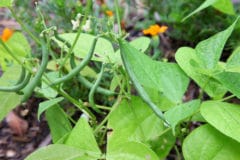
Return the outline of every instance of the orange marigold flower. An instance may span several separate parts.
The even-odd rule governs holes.
[[[145,35],[149,35],[150,34],[152,36],[154,36],[160,33],[162,33],[167,32],[165,31],[169,28],[166,26],[160,26],[156,24],[157,25],[152,25],[148,28],[144,30],[143,31],[144,36]]]
[[[105,10],[106,15],[110,17],[114,16],[113,15],[113,12],[111,10],[107,10],[106,12]]]
[[[5,28],[2,33],[2,35],[0,35],[0,37],[2,40],[2,41],[6,42],[12,35],[14,31],[8,28]]]

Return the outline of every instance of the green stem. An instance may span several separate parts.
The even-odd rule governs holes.
[[[28,33],[31,38],[38,44],[41,44],[40,40],[29,31],[29,30],[21,20],[19,17],[18,19],[18,17],[15,13],[13,9],[14,8],[8,7],[11,12],[13,16],[16,20],[21,26],[24,31]]]
[[[96,118],[94,114],[86,107],[80,102],[73,98],[65,92],[61,90],[57,90],[59,94],[66,98],[67,99],[72,103],[76,105],[80,110],[91,118],[91,119],[96,120]],[[56,89],[55,86],[54,88]]]
[[[87,4],[86,9],[88,10],[86,10],[84,18],[82,22],[79,27],[77,34],[72,45],[71,46],[71,47],[65,57],[65,58],[60,67],[60,69],[64,66],[71,55],[72,54],[75,47],[75,45],[76,45],[82,31],[82,28],[84,24],[85,24],[91,9],[92,4],[92,0],[87,0]]]
[[[25,63],[21,61],[11,50],[0,38],[0,43],[3,47],[10,55],[15,61],[26,69],[31,73],[32,73],[32,70],[24,64]]]
[[[229,96],[224,98],[219,101],[226,101],[234,97],[235,97],[235,95],[231,95]]]
[[[110,116],[110,114],[108,114],[100,124],[95,128],[94,133],[95,135],[98,131],[99,133],[99,131],[102,127],[108,120]],[[116,102],[113,106],[111,110],[111,112],[114,111],[121,102],[122,100],[122,96],[118,96],[118,98]]]
[[[99,86],[96,88],[96,92],[100,93],[107,96],[112,96],[118,94],[116,93],[106,89]],[[79,75],[78,77],[78,81],[84,85],[85,87],[89,88],[89,89],[93,87],[94,84],[89,81],[85,78],[83,76]]]
[[[118,4],[118,0],[114,0],[114,2],[116,13],[117,20],[119,32],[119,35],[122,36],[121,22],[120,18],[120,14]]]

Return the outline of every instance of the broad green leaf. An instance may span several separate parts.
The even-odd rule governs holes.
[[[202,104],[200,110],[202,115],[206,120],[209,123],[221,132],[226,135],[234,139],[239,142],[240,142],[240,135],[239,137],[240,131],[240,105],[232,104],[224,102],[214,101],[207,101],[203,103]]]
[[[13,109],[18,106],[21,102],[22,96],[12,92],[0,92],[0,102],[1,100],[0,109],[0,121]]]
[[[230,15],[234,15],[235,13],[232,0],[218,0],[217,2],[213,4],[213,7],[222,12]]]
[[[42,80],[41,87],[42,88],[39,88],[35,89],[35,91],[43,96],[43,97],[51,99],[56,97],[58,94],[58,92],[50,87],[49,85]],[[46,74],[48,78],[47,80],[47,78],[43,77],[43,80],[44,78],[47,82],[48,79],[52,81],[54,81],[54,79],[59,78],[59,73],[57,72],[49,72]]]
[[[96,141],[91,127],[90,127],[86,118],[82,116],[78,121],[77,123],[69,135],[66,141],[65,142],[66,145],[72,146],[82,150],[87,153],[88,152],[94,153],[98,158],[101,154],[101,152]]]
[[[64,112],[58,104],[55,104],[55,105],[48,109],[45,113],[48,124],[50,128],[52,138],[53,142],[54,143],[55,143],[72,130],[71,124],[68,119],[65,112]]]
[[[137,49],[142,52],[145,52],[148,48],[151,42],[150,38],[146,37],[140,37],[138,38],[137,38],[131,41],[130,44]],[[120,55],[120,52],[119,53]]]
[[[137,142],[127,142],[118,146],[118,148],[116,148],[116,150],[109,152],[107,152],[107,155],[106,160],[159,160],[158,156],[147,146],[141,143]]]
[[[175,143],[176,137],[174,137],[171,130],[168,130],[168,132],[166,128],[165,132],[160,132],[163,134],[159,136],[154,139],[152,139],[147,142],[148,146],[150,146],[151,149],[156,153],[159,158],[164,160],[169,154],[169,153],[172,149]]]
[[[234,72],[222,72],[220,73],[215,76],[227,89],[239,98],[240,98],[240,73]]]
[[[166,119],[170,124],[173,130],[174,135],[175,133],[175,129],[176,125],[187,118],[189,118],[198,111],[200,104],[200,100],[195,100],[182,104],[179,105],[170,109],[164,114]]]
[[[13,0],[1,0],[0,3],[0,7],[11,7],[13,2]]]
[[[235,14],[235,13],[232,1],[230,0],[205,0],[198,8],[189,14],[187,16],[183,18],[183,21],[187,19],[197,13],[201,11],[210,6],[212,6],[218,10],[224,13],[232,15]]]
[[[0,92],[0,102],[1,100],[0,109],[0,121],[13,109],[22,102],[21,101],[22,96],[15,93],[5,92]],[[21,67],[17,65],[14,65],[10,67],[3,73],[2,77],[0,77],[0,86],[10,86],[15,85],[21,73]]]
[[[53,144],[55,145],[50,145],[46,147],[42,148],[39,149],[28,156],[25,160],[79,160],[79,158],[81,158],[87,153],[85,153],[80,150],[76,148],[60,144]]]
[[[38,120],[40,119],[40,115],[45,111],[51,107],[57,104],[63,100],[64,98],[63,97],[60,97],[53,99],[42,102],[39,104],[38,113],[37,112],[38,116],[37,114]]]
[[[169,99],[164,96],[163,93],[158,91],[158,90],[148,87],[144,86],[144,89],[148,94],[152,101],[153,102],[163,111],[166,111],[173,107],[177,105],[177,103],[172,101],[172,100]]]
[[[139,97],[131,97],[130,101],[124,98],[117,108],[110,113],[108,124],[108,128],[113,131],[108,133],[108,138],[107,151],[110,152],[118,147],[118,145],[123,144],[130,141],[141,142],[147,144],[155,149],[159,157],[163,157],[167,155],[171,149],[175,142],[175,138],[173,137],[171,132],[163,133],[166,129],[163,124],[163,123],[152,111]],[[158,142],[164,141],[162,144]],[[165,146],[162,149],[161,146]],[[170,139],[167,137],[171,137]]]
[[[211,97],[217,98],[221,98],[226,92],[227,91],[225,87],[219,82],[211,77],[206,75],[199,72],[200,62],[194,49],[187,47],[181,47],[181,48],[177,50],[177,52],[175,56],[176,60],[179,65],[189,77],[191,77],[207,94]]]
[[[195,14],[212,5],[218,1],[220,0],[205,0],[198,8],[189,14],[185,17],[184,17],[183,21]]]
[[[133,40],[130,42],[129,42],[131,45],[132,46],[138,50],[143,53],[147,50],[151,42],[151,40],[149,38],[145,37],[141,37],[137,38]],[[114,62],[120,65],[122,65],[122,62],[120,54],[120,49],[119,49],[115,52],[114,56],[115,54]]]
[[[99,38],[96,45],[92,59],[92,60],[105,62],[109,62],[109,57],[110,57],[115,54],[111,43],[107,40],[103,38]],[[89,34],[81,33],[81,34],[74,48],[74,52],[76,57],[81,58],[85,57],[88,53],[92,45],[92,44],[94,37],[94,36]],[[76,36],[76,33],[64,33],[66,34],[61,34],[60,37],[64,39],[70,43],[71,44],[73,44],[74,41]],[[64,47],[64,44],[54,38],[53,40],[57,42],[59,46],[60,47]],[[65,45],[65,50],[68,51],[68,49]]]
[[[223,50],[225,44],[227,40],[231,34],[233,30],[238,19],[234,22],[234,23],[225,30],[220,32],[209,38],[200,42],[195,48],[197,56],[199,57],[204,68],[209,69],[214,69],[216,66],[219,60]]]
[[[5,42],[6,44],[9,48],[19,59],[24,60],[26,56],[30,54],[31,50],[30,46],[28,42],[22,33],[16,32],[15,32],[10,39],[6,42]],[[17,64],[17,63],[3,47],[4,46],[0,45],[0,63],[3,70],[5,70],[9,63],[13,63]]]
[[[21,66],[19,65],[11,65],[11,67],[10,65],[4,73],[3,71],[3,75],[0,78],[0,86],[12,86],[16,84],[21,74]]]
[[[129,65],[127,69],[131,69],[131,73],[133,73],[138,82],[139,83],[144,87],[150,88],[159,92],[170,100],[175,103],[179,103],[182,101],[182,97],[186,90],[188,85],[189,81],[188,77],[185,74],[176,64],[172,63],[160,62],[152,60],[151,58],[139,51],[135,48],[131,46],[128,42],[121,40],[120,41],[119,40],[122,57],[126,60],[125,61],[124,63]],[[132,79],[131,75],[130,76]]]
[[[187,136],[183,143],[183,153],[185,160],[236,160],[240,159],[240,143],[239,143],[224,135],[209,125],[204,125],[194,130],[191,134]]]
[[[233,72],[239,72],[240,74],[240,47],[239,47],[235,49],[231,55],[227,60],[226,65],[226,71]]]
[[[96,73],[93,69],[88,66],[85,66],[80,72],[82,76],[92,77],[95,78],[97,74]],[[63,59],[56,59],[58,60],[53,60],[49,61],[47,68],[48,69],[54,71],[58,71],[59,67],[59,66],[61,63],[62,61],[63,63]],[[67,71],[69,72],[71,69],[70,62],[68,62],[70,61],[66,62],[65,66],[64,66]],[[78,59],[75,59],[76,66],[77,65],[82,62]]]

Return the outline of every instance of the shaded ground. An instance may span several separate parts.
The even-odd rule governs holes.
[[[35,99],[30,99],[26,105],[17,107],[14,111],[9,114],[0,124],[0,160],[22,160],[36,149],[47,145],[51,142],[51,138],[49,134],[49,131],[46,120],[42,118],[39,122],[37,119],[37,111],[39,100]]]

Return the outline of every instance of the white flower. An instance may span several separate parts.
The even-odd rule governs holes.
[[[88,18],[88,21],[87,19],[85,25],[83,25],[82,29],[85,31],[90,31],[91,29],[91,22]]]
[[[80,21],[78,20],[71,20],[72,26],[73,26],[72,29],[75,30],[79,27]]]

